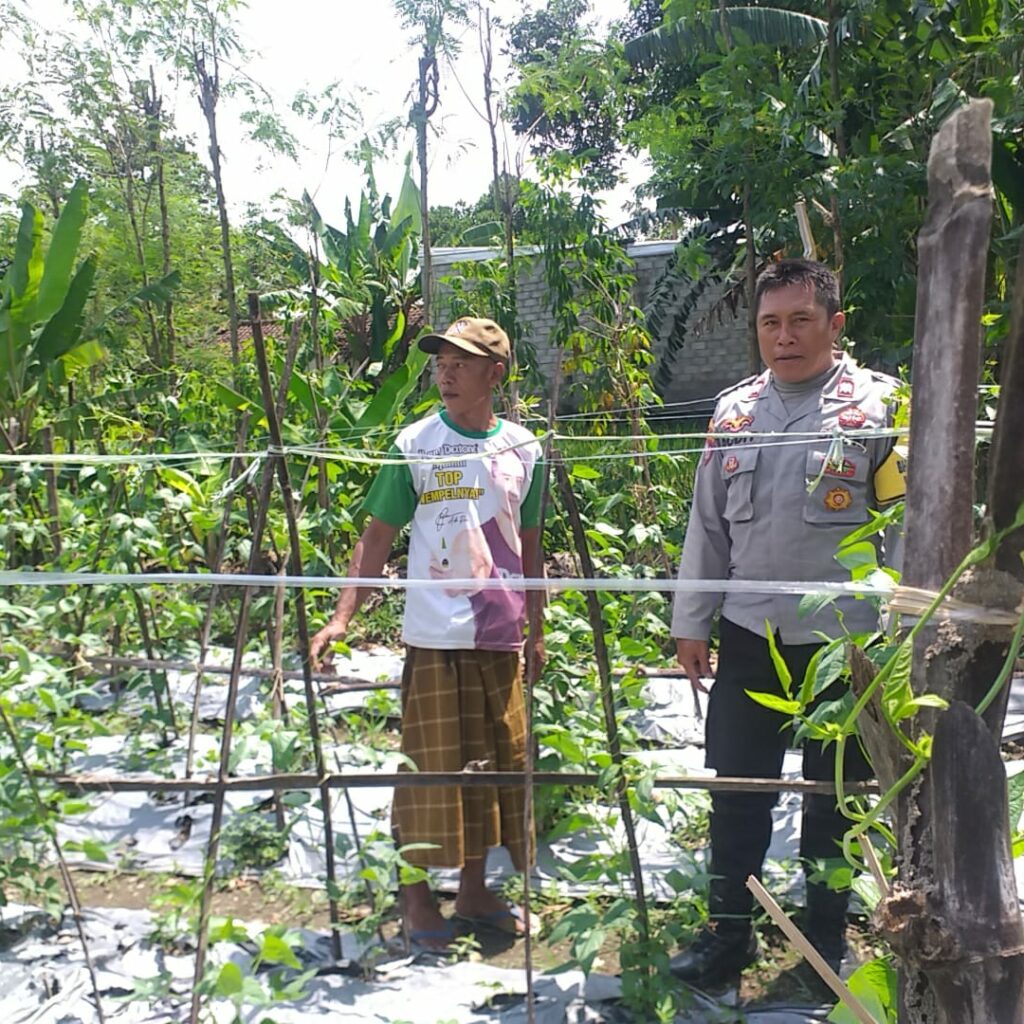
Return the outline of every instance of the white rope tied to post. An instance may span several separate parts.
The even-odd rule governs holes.
[[[371,454],[352,448],[328,448],[318,444],[274,446],[248,451],[214,450],[154,453],[103,454],[78,452],[17,454],[0,453],[0,465],[115,466],[170,466],[240,459],[257,460],[271,456],[305,457],[368,466],[439,464],[480,460],[550,438],[555,442],[591,444],[635,444],[640,442],[697,441],[697,445],[679,449],[661,448],[592,454],[562,454],[564,458],[580,463],[643,458],[679,458],[699,455],[706,452],[706,441],[728,441],[735,444],[739,438],[745,448],[777,448],[818,443],[856,443],[869,438],[907,438],[908,429],[877,427],[835,431],[722,433],[705,431],[677,433],[613,435],[571,435],[548,431],[525,441],[488,451],[414,457]],[[979,439],[991,436],[991,424],[977,424],[976,435]]]
[[[432,590],[569,591],[755,593],[794,595],[817,594],[854,595],[886,597],[894,588],[879,578],[878,583],[825,581],[724,580],[718,579],[596,578],[557,577],[413,579],[370,577],[268,575],[198,572],[104,573],[36,570],[0,571],[0,587],[28,586],[33,587],[91,585],[145,586],[154,585],[200,585],[346,589],[357,588],[400,590]]]
[[[819,595],[874,597],[882,599],[884,611],[910,616],[923,613],[937,596],[935,592],[898,585],[883,574],[876,575],[872,581],[829,581],[583,577],[406,579],[386,577],[309,576],[191,572],[113,573],[36,570],[1,570],[0,588],[94,586],[195,586],[333,589],[363,588],[388,590],[543,591],[548,593],[598,591],[621,593],[748,593],[794,596]],[[1016,627],[1024,613],[1024,605],[1012,610],[985,607],[947,596],[937,612],[938,618],[1010,628]]]
[[[1018,625],[1024,612],[1024,602],[1014,609],[996,608],[979,605],[948,595],[934,614],[937,619],[951,619],[1013,629]],[[925,613],[937,596],[936,592],[920,588],[898,585],[887,603],[888,611],[915,618]]]

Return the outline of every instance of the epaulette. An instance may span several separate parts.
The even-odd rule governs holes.
[[[754,374],[735,383],[730,385],[718,393],[715,397],[716,402],[735,391],[751,385],[759,380],[763,376],[764,370],[762,373]]]
[[[874,370],[870,370],[869,372],[873,380],[879,383],[892,385],[897,387],[902,386],[902,381],[898,378],[880,371]]]

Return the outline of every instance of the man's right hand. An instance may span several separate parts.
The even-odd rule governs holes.
[[[694,691],[695,701],[698,692],[709,693],[708,688],[702,683],[702,678],[711,677],[711,671],[709,657],[709,646],[707,641],[683,638],[676,638],[677,659],[681,667],[685,670]]]
[[[332,622],[329,622],[312,637],[309,648],[309,657],[311,668],[315,671],[319,671],[326,667],[330,667],[333,661],[333,651],[328,650],[331,643],[343,635],[345,630]],[[320,659],[326,649],[327,653],[326,658]]]

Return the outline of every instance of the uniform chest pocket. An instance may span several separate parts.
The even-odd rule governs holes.
[[[752,496],[754,475],[759,455],[759,448],[737,446],[721,455],[721,475],[726,488],[727,497],[724,512],[725,519],[730,522],[745,522],[751,520],[753,516]]]
[[[827,450],[813,450],[808,453],[806,473],[808,487],[814,485],[807,495],[804,518],[807,522],[825,524],[852,524],[865,522],[868,518],[870,461],[867,453],[855,450],[846,450],[841,457],[829,459]]]

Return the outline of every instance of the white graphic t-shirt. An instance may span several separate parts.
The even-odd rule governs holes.
[[[520,426],[501,420],[488,432],[469,432],[456,427],[442,411],[401,431],[390,454],[407,462],[382,467],[366,498],[364,509],[390,525],[400,527],[411,521],[408,566],[408,579],[518,579],[523,577],[521,528],[539,525],[541,447],[531,433]],[[407,591],[403,638],[411,646],[438,649],[518,650],[522,644],[525,620],[525,592],[462,586]]]

